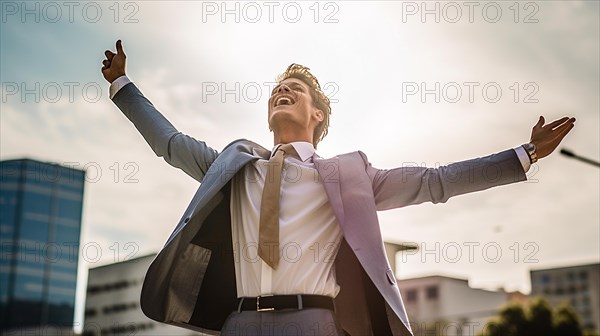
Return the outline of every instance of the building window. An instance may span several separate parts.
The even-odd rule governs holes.
[[[127,303],[117,304],[113,305],[104,307],[103,309],[103,313],[105,314],[109,314],[122,312],[128,310],[136,309],[137,307],[137,303],[133,302],[132,303],[125,304]]]
[[[156,326],[152,322],[144,323],[136,323],[130,322],[125,324],[120,325],[116,324],[112,326],[101,330],[101,335],[105,335],[124,334],[133,335],[137,334],[137,331],[142,331],[152,329]]]
[[[407,302],[417,302],[417,293],[418,295],[417,289],[409,289],[408,291],[407,289],[406,296]]]
[[[587,307],[591,306],[590,305],[590,301],[589,297],[585,296],[587,297],[583,297],[581,301],[582,302],[582,306]]]
[[[426,289],[426,298],[429,300],[434,300],[438,298],[438,287],[436,286],[428,286]]]
[[[586,271],[581,271],[579,274],[580,279],[583,280],[587,280],[588,275]]]
[[[545,284],[549,284],[550,282],[550,276],[546,274],[542,275],[542,283]]]
[[[137,284],[137,282],[135,281],[127,281],[123,280],[117,282],[105,284],[89,286],[87,290],[88,295],[93,295],[104,292],[109,291],[113,291],[123,289]]]

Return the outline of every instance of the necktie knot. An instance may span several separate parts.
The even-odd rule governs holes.
[[[281,152],[284,156],[297,153],[296,152],[295,149],[292,144],[291,144],[287,143],[289,144],[284,144],[278,147],[278,148],[275,154],[276,155]]]

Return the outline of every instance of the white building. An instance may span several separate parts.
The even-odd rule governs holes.
[[[600,263],[590,264],[544,269],[532,270],[530,271],[531,278],[532,292],[531,296],[542,296],[548,300],[551,305],[556,306],[562,302],[566,302],[573,306],[580,316],[583,327],[595,330],[597,334],[600,330]]]
[[[193,331],[156,322],[146,317],[141,310],[139,303],[143,280],[147,270],[155,255],[154,254],[125,261],[89,269],[83,336],[116,335],[203,335]]]
[[[468,280],[436,275],[416,278],[398,280],[398,285],[401,292],[410,322],[415,335],[448,335],[475,336],[478,332],[483,330],[488,319],[494,316],[499,308],[507,302],[509,296],[503,291],[491,291],[469,287]]]

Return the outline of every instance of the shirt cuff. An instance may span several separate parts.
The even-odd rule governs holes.
[[[525,172],[526,172],[530,169],[531,163],[529,156],[525,150],[522,146],[519,146],[515,148],[514,149],[523,167],[524,171]]]
[[[112,82],[109,88],[109,93],[110,99],[113,99],[117,92],[126,85],[132,82],[130,80],[126,75],[123,75],[118,78]]]

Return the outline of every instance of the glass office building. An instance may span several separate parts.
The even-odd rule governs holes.
[[[72,328],[73,324],[83,196],[85,172],[81,170],[27,159],[0,161],[0,283],[0,330],[8,330],[49,326]]]

